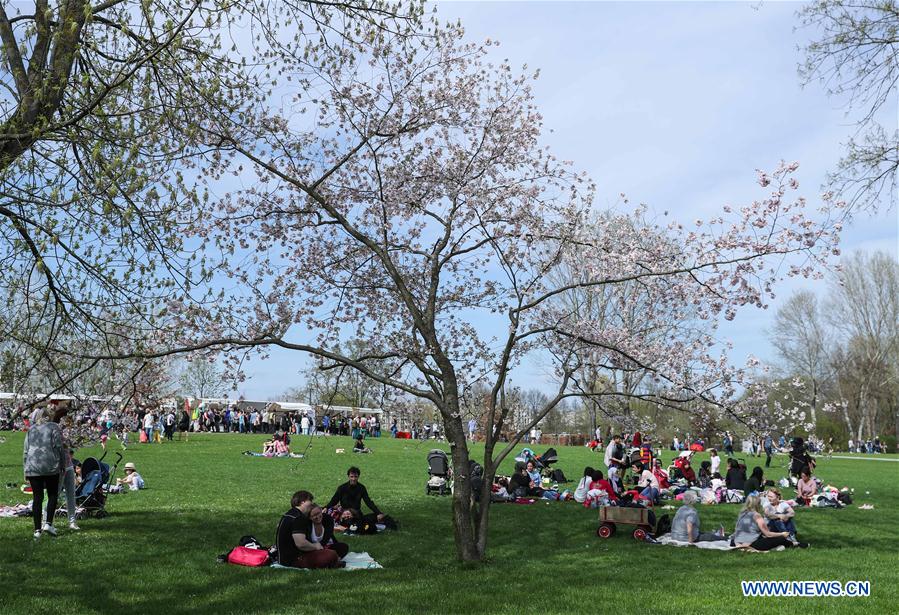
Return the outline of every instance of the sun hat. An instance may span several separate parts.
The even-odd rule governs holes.
[[[132,462],[127,462],[124,467],[125,470],[131,469],[132,470],[136,470],[135,464]]]

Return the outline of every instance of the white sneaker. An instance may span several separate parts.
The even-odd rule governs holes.
[[[43,526],[42,531],[48,533],[53,536],[57,536],[57,531],[54,526],[45,523]]]
[[[69,529],[75,531],[80,531],[81,528],[77,525],[75,521],[71,521],[69,524]]]
[[[35,540],[41,539],[40,538],[42,534],[41,530],[35,530],[33,536]]]

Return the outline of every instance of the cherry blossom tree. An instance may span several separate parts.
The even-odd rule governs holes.
[[[491,479],[525,433],[566,398],[591,394],[571,385],[586,356],[599,365],[646,372],[647,387],[630,395],[673,407],[699,399],[725,409],[736,400],[746,371],[731,366],[724,352],[715,352],[714,324],[745,306],[765,307],[781,276],[814,276],[836,248],[839,228],[829,221],[836,202],[811,210],[802,198],[794,198],[796,164],[784,164],[756,178],[765,191],[759,200],[740,207],[727,207],[709,220],[663,224],[647,222],[647,208],[628,204],[603,216],[594,216],[593,183],[553,155],[541,142],[543,123],[530,87],[537,74],[492,61],[495,43],[467,44],[459,27],[447,26],[414,41],[371,30],[358,46],[333,49],[314,74],[300,55],[283,57],[283,103],[279,109],[264,108],[238,122],[208,122],[206,139],[231,146],[230,155],[217,157],[208,181],[243,172],[246,189],[230,192],[196,231],[210,246],[233,256],[228,273],[241,291],[215,313],[172,302],[171,310],[223,342],[245,339],[244,345],[273,345],[310,353],[329,365],[349,367],[394,390],[434,405],[440,413],[455,469],[452,514],[457,554],[461,560],[481,560],[487,552]],[[619,324],[575,313],[554,299],[577,288],[624,289],[640,285],[650,323],[656,311],[689,322],[689,327],[649,337]],[[551,357],[558,385],[536,414],[501,443],[511,409],[507,392],[516,369],[536,352]],[[485,486],[475,506],[468,477],[470,453],[465,437],[463,392],[478,382],[486,384]],[[550,273],[563,266],[578,273],[568,284],[553,284]],[[339,350],[346,339],[357,340],[352,354]]]

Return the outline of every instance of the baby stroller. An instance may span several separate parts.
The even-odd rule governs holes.
[[[445,495],[451,492],[452,486],[452,472],[447,455],[443,450],[437,449],[433,449],[427,455],[429,479],[426,484],[426,496],[434,492],[440,495]]]
[[[116,453],[117,459],[111,472],[109,465],[103,462],[105,454],[99,459],[87,457],[81,465],[81,471],[82,481],[76,490],[75,497],[77,507],[80,511],[81,517],[90,517],[103,518],[109,515],[105,509],[106,493],[112,481],[119,462],[123,459],[121,453]]]

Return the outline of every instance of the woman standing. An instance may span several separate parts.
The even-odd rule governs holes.
[[[32,512],[34,524],[34,538],[39,539],[44,531],[54,536],[58,533],[52,524],[58,501],[60,475],[64,467],[65,460],[62,433],[58,423],[60,417],[67,411],[59,408],[53,412],[50,422],[39,422],[27,432],[24,443],[23,462],[25,478],[31,483],[33,495]],[[46,490],[48,499],[47,520],[42,526],[43,499]]]

